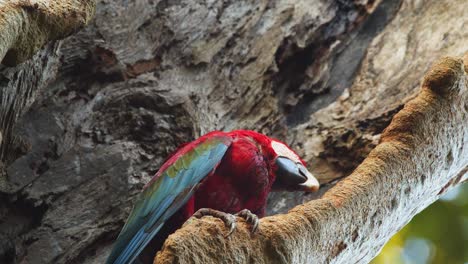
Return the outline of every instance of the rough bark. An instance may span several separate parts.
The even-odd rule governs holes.
[[[0,66],[2,105],[1,120],[4,137],[1,160],[5,165],[1,180],[0,227],[0,254],[7,263],[103,263],[131,207],[133,197],[151,177],[167,154],[179,144],[214,129],[230,130],[237,128],[253,129],[281,138],[295,147],[308,161],[311,169],[324,184],[349,174],[377,144],[380,134],[403,104],[415,95],[423,74],[438,56],[464,54],[468,37],[463,28],[468,18],[462,13],[468,6],[467,1],[364,1],[360,0],[332,1],[227,1],[99,0],[95,17],[85,29],[56,44],[49,44],[30,60],[11,68]],[[296,205],[318,197],[304,194],[275,193],[270,199],[269,214],[284,212]],[[367,212],[376,209],[375,204],[367,204]],[[364,243],[367,239],[359,234],[358,239]]]
[[[167,239],[162,251],[158,253],[155,263],[365,263],[370,261],[380,250],[386,242],[416,214],[433,202],[443,193],[468,179],[468,75],[468,53],[464,68],[462,59],[444,58],[435,64],[425,78],[419,95],[398,112],[383,133],[379,144],[357,168],[354,172],[324,194],[322,198],[297,206],[286,214],[268,217],[261,219],[258,234],[250,235],[250,226],[240,225],[235,233],[227,240],[224,236],[225,232],[224,223],[218,219],[194,219],[187,222],[185,226]]]
[[[58,64],[57,45],[53,41],[67,36],[81,28],[89,22],[94,13],[95,2],[88,0],[74,1],[24,0],[6,1],[0,0],[0,60],[2,64],[0,68],[0,102],[0,170],[4,171],[3,163],[8,163],[29,150],[30,146],[19,135],[12,133],[13,127],[16,122],[29,108],[42,88],[55,78]],[[5,189],[5,181],[3,173],[0,179],[0,186]],[[14,68],[3,67],[22,64]],[[35,55],[32,59],[26,62],[25,61]]]

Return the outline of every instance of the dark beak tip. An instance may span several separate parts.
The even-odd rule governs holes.
[[[280,179],[284,184],[292,186],[299,185],[307,182],[308,178],[308,172],[306,168],[297,164],[297,163],[287,158],[283,157],[279,157],[276,161],[278,168],[277,172]]]

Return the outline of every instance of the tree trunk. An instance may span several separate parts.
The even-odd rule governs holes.
[[[468,86],[466,85],[468,69],[468,55],[465,62],[466,72],[462,60],[446,58],[437,63],[427,75],[420,94],[397,113],[382,135],[380,143],[356,169],[352,174],[341,181],[318,199],[296,207],[287,213],[261,219],[258,234],[251,235],[250,226],[241,225],[229,239],[224,238],[225,230],[223,221],[210,219],[188,221],[185,226],[167,239],[163,248],[157,255],[155,263],[359,263],[367,263],[380,251],[384,244],[416,214],[433,202],[448,189],[468,180]]]
[[[262,220],[260,234],[249,238],[242,224],[231,240],[223,240],[217,235],[200,239],[189,235],[191,231],[221,234],[225,231],[219,222],[208,217],[188,224],[169,239],[160,255],[161,262],[196,260],[216,263],[218,255],[205,253],[207,245],[216,250],[231,248],[231,262],[256,261],[298,262],[312,256],[319,263],[327,260],[338,263],[348,260],[367,262],[378,252],[383,244],[416,213],[430,204],[443,192],[466,179],[467,158],[467,99],[466,78],[460,61],[445,58],[427,77],[421,93],[399,113],[381,139],[380,134],[407,102],[418,94],[422,77],[436,59],[445,55],[460,56],[467,51],[468,36],[466,32],[468,2],[460,0],[397,1],[393,0],[277,1],[97,0],[94,19],[82,30],[59,42],[53,40],[65,37],[88,22],[93,12],[93,1],[68,0],[60,7],[47,9],[54,1],[21,1],[16,5],[0,1],[0,54],[4,64],[11,66],[23,61],[46,43],[32,59],[13,67],[0,66],[1,105],[0,244],[0,263],[103,263],[130,210],[133,198],[156,171],[166,155],[179,144],[212,130],[253,129],[285,140],[304,157],[310,169],[325,185],[317,195],[277,193],[270,196],[268,214],[284,213],[296,205],[314,200],[287,213]],[[199,245],[198,249],[182,250],[193,243]],[[380,140],[381,144],[368,156]]]

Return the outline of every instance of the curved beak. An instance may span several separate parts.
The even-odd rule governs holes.
[[[305,191],[309,192],[313,192],[318,190],[320,185],[317,179],[304,167],[302,163],[297,163],[285,157],[278,157],[276,160],[277,169],[276,176],[279,183],[287,188],[299,189]]]

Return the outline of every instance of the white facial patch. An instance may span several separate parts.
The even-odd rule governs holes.
[[[291,150],[285,145],[284,144],[273,140],[271,144],[271,146],[275,152],[278,156],[282,156],[287,158],[297,163],[301,163],[300,158]]]

